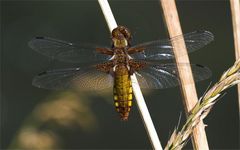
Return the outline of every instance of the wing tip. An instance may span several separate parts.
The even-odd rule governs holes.
[[[203,68],[208,68],[204,66],[199,64],[196,64],[196,66]]]
[[[197,66],[203,69],[205,74],[205,75],[202,80],[209,79],[212,75],[212,70],[211,72],[210,68],[207,67],[199,64],[194,64]]]
[[[33,78],[32,83],[33,86],[38,88],[42,88],[42,86],[38,83],[38,79],[36,78],[39,76],[37,76]]]
[[[39,36],[38,36],[33,39],[45,39],[45,37]]]
[[[45,39],[45,37],[39,36],[35,37],[34,37],[28,42],[28,46],[33,49],[35,50],[35,48],[34,44],[35,40],[40,40]]]
[[[61,90],[59,87],[59,89],[55,87],[48,87],[48,86],[41,83],[42,79],[41,81],[38,77],[41,75],[38,75],[34,77],[32,81],[32,86],[43,89],[48,90]]]
[[[45,72],[42,72],[38,74],[33,78],[32,83],[33,86],[39,88],[48,89],[50,88],[46,88],[46,87],[42,85],[40,81],[41,81],[41,77],[45,75],[46,73],[47,75],[47,71],[43,71]]]
[[[43,75],[47,73],[47,71],[43,71],[45,72],[41,72],[36,76],[40,76]]]
[[[200,34],[204,34],[206,37],[204,38],[207,38],[209,42],[213,41],[214,39],[214,34],[212,32],[205,30],[197,30],[196,32]]]

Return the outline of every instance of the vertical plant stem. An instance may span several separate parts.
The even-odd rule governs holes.
[[[240,57],[240,1],[238,0],[230,0],[230,2],[232,17],[233,31],[234,37],[235,53],[236,60],[238,60]],[[238,103],[239,107],[238,108],[240,113],[240,85],[238,85]]]
[[[194,107],[198,100],[194,82],[190,65],[186,67],[178,67],[178,64],[177,66],[180,79],[182,92],[184,97],[184,101],[185,111],[187,115],[192,109]],[[168,30],[170,37],[171,38],[178,35],[182,35],[182,32],[180,23],[176,6],[175,0],[160,0],[160,1],[163,11],[164,16]],[[194,148],[198,150],[207,150],[209,149],[205,131],[204,129],[204,125],[201,120],[198,126],[197,125],[193,132],[193,136],[192,140]],[[184,40],[183,40],[176,42],[172,42],[174,54],[175,56],[176,64],[181,63],[189,63],[189,59],[187,53],[186,46]]]
[[[162,150],[162,147],[156,131],[154,126],[149,112],[147,107],[143,96],[140,88],[136,77],[134,73],[131,77],[132,84],[133,88],[133,90],[136,100],[138,107],[146,129],[152,145],[153,149],[158,150]],[[117,27],[117,24],[115,20],[112,12],[107,0],[98,0],[104,15],[110,31],[111,33],[113,29]]]
[[[98,2],[104,15],[106,21],[108,25],[110,32],[111,33],[113,29],[117,27],[117,23],[114,17],[111,9],[109,4],[107,0],[98,0]]]

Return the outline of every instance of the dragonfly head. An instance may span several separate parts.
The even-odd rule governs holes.
[[[119,26],[113,30],[112,33],[112,40],[114,47],[119,48],[121,48],[129,46],[129,42],[131,39],[131,35],[130,31],[125,27],[123,26]]]

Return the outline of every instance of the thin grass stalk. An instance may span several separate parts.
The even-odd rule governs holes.
[[[234,37],[235,53],[236,60],[238,60],[240,57],[240,1],[238,0],[230,0],[230,2],[232,17],[233,31]],[[238,85],[238,102],[239,116],[240,114],[240,85]]]
[[[133,88],[134,95],[140,112],[145,128],[146,129],[150,140],[152,145],[153,149],[158,150],[162,150],[162,147],[153,123],[149,112],[147,107],[142,93],[138,82],[136,77],[134,73],[131,77],[132,84]],[[111,33],[113,29],[117,27],[117,24],[107,0],[98,0],[107,23],[110,31]]]
[[[189,60],[186,47],[184,40],[181,41],[172,43],[173,47],[173,51],[174,53],[177,66],[181,84],[182,96],[183,94],[184,100],[183,102],[184,104],[186,114],[188,114],[190,110],[194,107],[198,100],[192,73],[190,65],[187,67],[181,68],[183,67],[178,67],[179,62],[180,63],[185,63],[189,64]],[[182,35],[182,31],[175,2],[175,0],[160,0],[161,5],[162,7],[165,20],[168,30],[170,37],[170,38],[175,36]],[[195,150],[196,149],[203,150],[207,150],[209,149],[206,135],[203,124],[202,122],[194,129],[192,141]]]
[[[182,128],[178,133],[177,130],[179,129],[175,129],[165,148],[165,150],[178,150],[182,149],[184,145],[186,145],[187,142],[194,129],[198,124],[200,122],[208,115],[215,103],[219,100],[222,93],[227,89],[239,83],[240,81],[240,59],[234,63],[234,65],[225,72],[224,72],[219,81],[202,96],[198,102],[194,107],[191,112],[186,122]]]

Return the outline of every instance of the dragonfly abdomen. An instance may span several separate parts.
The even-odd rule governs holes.
[[[127,120],[131,109],[133,96],[132,95],[132,87],[129,72],[128,74],[128,70],[126,66],[119,66],[121,67],[116,67],[115,75],[114,88],[114,102],[117,112],[119,112],[121,120]]]

